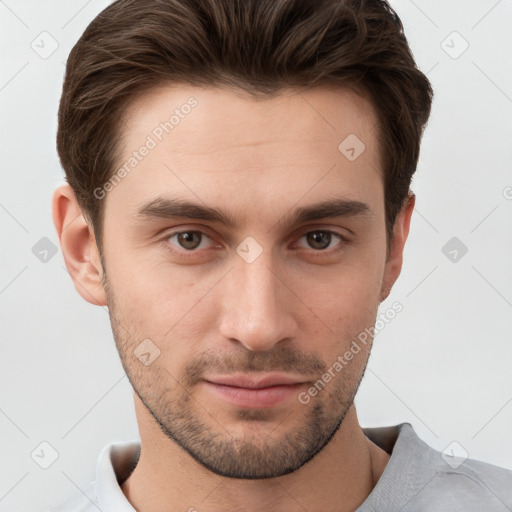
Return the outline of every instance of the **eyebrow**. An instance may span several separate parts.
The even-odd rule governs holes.
[[[246,217],[238,220],[230,213],[221,209],[216,209],[200,204],[177,198],[159,197],[143,205],[134,216],[137,221],[183,218],[221,223],[229,228],[234,229],[238,227],[241,219],[242,223]],[[346,218],[358,216],[370,217],[372,213],[370,208],[366,203],[356,200],[336,198],[298,208],[282,217],[275,225],[292,225],[329,218]]]

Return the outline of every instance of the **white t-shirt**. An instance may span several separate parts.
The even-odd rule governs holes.
[[[403,423],[395,426],[363,429],[366,436],[391,455],[383,473],[373,490],[356,512],[420,512],[424,511],[447,512],[512,512],[512,471],[472,459],[459,459],[436,451],[419,438],[410,423]],[[140,452],[140,441],[131,441],[106,446],[100,454],[97,463],[95,480],[80,494],[49,512],[134,512],[135,510],[125,496],[120,486],[136,466]]]

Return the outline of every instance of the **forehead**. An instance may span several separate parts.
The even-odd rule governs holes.
[[[173,139],[175,150],[181,149],[198,154],[212,150],[219,151],[239,145],[254,145],[258,143],[294,141],[298,137],[315,142],[330,134],[326,143],[336,142],[340,137],[353,133],[365,138],[365,143],[372,145],[376,121],[376,114],[370,102],[350,89],[323,86],[304,90],[296,88],[284,89],[272,97],[255,98],[242,91],[216,87],[202,88],[186,85],[166,85],[157,87],[128,104],[123,114],[121,133],[126,144],[132,146],[142,136],[151,134],[159,143],[161,139]],[[196,144],[200,134],[200,145]],[[172,132],[173,137],[165,137]]]
[[[305,90],[288,88],[271,98],[257,99],[223,88],[202,88],[185,85],[159,86],[130,104],[124,113],[121,125],[121,157],[116,169],[124,168],[123,176],[107,195],[108,202],[113,204],[125,201],[135,206],[167,192],[210,202],[228,202],[242,206],[252,202],[262,208],[277,201],[295,203],[307,195],[312,199],[334,192],[356,200],[372,194],[382,195],[382,185],[377,137],[377,118],[372,106],[368,101],[351,90],[321,87]]]

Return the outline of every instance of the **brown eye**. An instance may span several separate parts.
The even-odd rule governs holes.
[[[305,234],[302,238],[306,238],[307,243],[309,247],[314,249],[318,251],[322,251],[329,248],[333,239],[333,235],[339,240],[344,240],[342,236],[338,234],[331,231],[323,230],[317,230],[315,231],[311,231]]]
[[[168,237],[169,242],[174,238],[176,238],[176,242],[172,245],[176,245],[177,243],[179,248],[191,251],[198,249],[203,241],[203,238],[209,238],[200,231],[184,231],[175,233]]]
[[[331,234],[323,231],[312,232],[307,234],[307,240],[311,247],[315,249],[324,249],[328,247],[331,241]]]
[[[178,242],[183,248],[188,249],[195,249],[200,243],[201,239],[200,235],[196,232],[185,232],[177,234],[177,238]]]

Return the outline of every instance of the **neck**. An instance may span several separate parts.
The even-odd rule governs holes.
[[[232,479],[216,475],[202,466],[172,440],[165,436],[135,394],[136,410],[141,440],[141,451],[139,461],[134,471],[122,485],[123,492],[132,505],[139,511],[176,510],[208,512],[219,512],[227,510],[244,510],[254,512],[321,510],[353,511],[366,499],[379,479],[389,459],[389,455],[366,438],[358,422],[354,405],[349,409],[340,428],[327,446],[310,461],[293,473],[276,478],[255,480]]]

